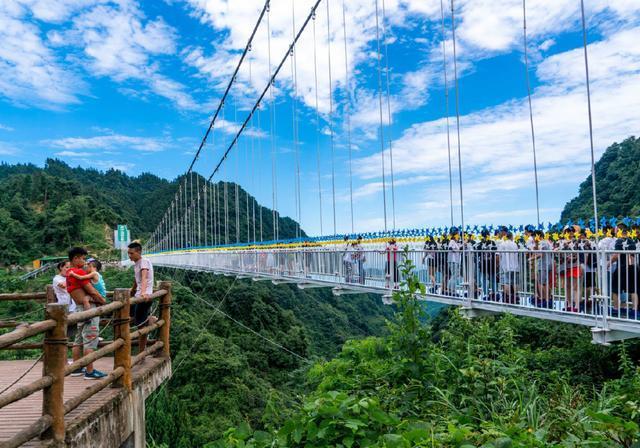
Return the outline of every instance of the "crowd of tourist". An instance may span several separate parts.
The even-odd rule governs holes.
[[[58,303],[67,305],[69,313],[82,312],[107,303],[107,292],[106,285],[101,273],[103,264],[95,258],[88,258],[88,251],[81,247],[74,247],[68,251],[68,260],[59,262],[57,266],[57,273],[53,279],[53,288]],[[155,323],[156,318],[151,313],[151,295],[153,291],[154,279],[153,267],[150,261],[142,256],[142,246],[135,241],[128,246],[128,257],[134,264],[134,281],[131,291],[131,297],[140,297],[145,300],[132,306],[131,313],[134,325],[139,328]],[[97,350],[101,338],[100,315],[74,325],[69,326],[67,330],[68,339],[73,340],[72,355],[74,361]],[[86,367],[72,371],[71,376],[77,377],[82,376],[88,380],[102,379],[106,374],[96,369],[91,362]],[[144,351],[147,343],[147,335],[139,336],[138,344],[139,352]]]
[[[388,239],[382,251],[363,243],[362,236],[351,242],[346,236],[342,259],[345,282],[367,284],[367,258],[379,253],[384,255],[386,288],[398,288],[400,279],[400,263],[409,256],[418,270],[430,293],[453,296],[472,294],[474,298],[512,304],[523,304],[572,312],[592,312],[603,306],[597,299],[603,295],[610,297],[609,310],[611,315],[635,319],[638,311],[638,288],[640,273],[640,254],[636,253],[640,229],[620,223],[616,227],[606,226],[596,232],[573,225],[547,232],[526,225],[521,233],[515,234],[508,227],[499,227],[492,231],[483,228],[478,234],[468,233],[463,234],[454,226],[446,234],[435,236],[427,235],[420,247],[413,243],[398,243],[395,238]],[[403,250],[406,245],[410,249],[405,257]]]

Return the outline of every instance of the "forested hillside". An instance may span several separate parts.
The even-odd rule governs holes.
[[[640,216],[640,138],[630,137],[622,142],[612,144],[595,164],[598,209],[600,216],[615,217],[635,217]],[[590,174],[579,188],[579,194],[566,205],[561,216],[561,221],[584,219],[587,222],[593,215],[592,179]]]
[[[43,169],[32,165],[0,165],[0,260],[0,264],[24,263],[38,256],[62,254],[73,244],[83,244],[94,252],[105,250],[110,246],[111,230],[118,224],[128,224],[134,238],[144,239],[152,232],[173,199],[183,178],[168,181],[151,174],[144,174],[134,177],[117,170],[100,171],[92,169],[72,168],[60,161],[48,159]],[[246,241],[246,201],[252,204],[255,199],[239,187],[240,239]],[[230,219],[229,234],[235,239],[235,184],[228,183],[227,188],[227,202]],[[273,223],[271,210],[256,204],[256,215],[262,211],[263,232],[266,240],[272,235]],[[294,237],[296,233],[296,223],[290,219],[279,217],[279,230],[282,238]],[[222,182],[218,189],[219,205],[224,203]],[[186,187],[199,184],[195,175]],[[192,194],[189,188],[188,197]]]

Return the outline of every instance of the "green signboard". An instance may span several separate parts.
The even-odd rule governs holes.
[[[126,225],[118,225],[117,230],[117,241],[120,242],[127,242],[129,239],[129,231]]]

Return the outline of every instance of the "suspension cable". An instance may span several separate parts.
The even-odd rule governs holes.
[[[454,70],[455,90],[456,127],[457,129],[457,144],[458,160],[459,182],[460,205],[461,217],[461,226],[462,224],[461,234],[463,237],[463,244],[464,242],[464,233],[465,229],[464,214],[463,185],[462,171],[461,152],[460,129],[459,93],[459,86],[457,70],[456,42],[455,33],[455,25],[454,0],[451,0],[451,23],[452,31],[453,53]]]
[[[266,0],[260,14],[247,43],[242,53],[237,65],[221,99],[219,103],[212,119],[187,172],[191,172],[198,159],[207,139],[224,104],[241,66],[251,46],[260,24],[269,6],[270,0]]]
[[[201,197],[200,190],[200,177],[197,173],[196,175],[197,187],[197,203],[196,207],[197,219],[197,246],[201,246],[201,210],[200,201]]]
[[[323,222],[322,199],[321,167],[320,142],[320,124],[319,109],[318,86],[317,54],[316,23],[316,17],[315,10],[313,10],[313,39],[314,49],[313,53],[314,63],[314,74],[315,96],[316,124],[316,145],[317,167],[318,188],[319,200],[319,214],[320,234],[323,235]]]
[[[300,161],[298,135],[298,126],[296,100],[298,95],[297,88],[297,54],[294,46],[291,56],[291,65],[293,89],[292,110],[292,124],[294,145],[295,163],[295,172],[294,181],[295,187],[294,191],[296,196],[295,200],[296,204],[297,223],[296,224],[296,238],[299,238],[301,234],[301,199],[300,186]],[[295,0],[292,0],[292,39],[295,39]]]
[[[447,142],[448,164],[449,183],[451,228],[454,224],[453,188],[451,154],[450,133],[449,110],[449,92],[447,70],[446,43],[446,39],[445,22],[443,0],[440,0],[441,14],[442,36],[443,63],[444,77],[445,108]]]
[[[523,32],[524,50],[525,74],[527,90],[529,113],[531,133],[534,171],[535,189],[537,223],[539,226],[541,222],[540,217],[539,192],[538,175],[537,165],[536,144],[534,126],[530,81],[528,59],[528,48],[526,10],[526,0],[523,0]]]
[[[581,0],[581,15],[583,38],[584,59],[585,67],[588,111],[589,132],[590,144],[591,166],[592,188],[594,219],[594,228],[596,236],[596,243],[598,240],[598,233],[599,225],[598,220],[597,195],[594,148],[593,133],[593,127],[591,101],[590,84],[588,57],[587,31],[584,7],[584,0]]]
[[[274,83],[272,79],[269,88],[270,118],[270,133],[272,176],[272,222],[273,240],[278,241],[277,218],[277,191],[276,168],[276,161],[275,130],[275,104],[273,92]],[[267,12],[267,30],[268,52],[268,64],[269,72],[270,74],[272,69],[271,58],[271,40],[270,17],[270,7]]]
[[[382,183],[383,197],[384,219],[384,229],[386,233],[388,228],[387,223],[386,185],[385,162],[385,157],[384,153],[385,149],[384,136],[383,111],[382,89],[381,58],[381,54],[379,30],[379,17],[378,0],[375,0],[376,33],[377,51],[378,90],[380,126],[379,129],[381,150],[382,170]]]
[[[240,154],[237,154],[235,158],[235,192],[234,197],[236,222],[235,226],[236,234],[236,243],[240,243],[240,228],[239,205],[239,164]],[[237,123],[237,98],[234,94],[234,124]]]
[[[263,207],[259,205],[259,213],[260,235],[260,242],[263,242]],[[262,139],[258,139],[258,166],[262,168],[262,151],[263,153],[262,144]],[[258,129],[262,130],[261,121],[261,105],[257,110],[257,121]],[[260,188],[261,186],[260,178],[261,173],[261,169],[258,169],[258,184]]]
[[[256,171],[258,177],[261,170],[260,169],[256,170],[255,165],[255,133],[254,120],[251,116],[250,126],[251,134],[251,179],[252,189],[254,193],[252,204],[253,230],[253,237],[252,239],[255,243],[256,239],[256,197],[258,189],[260,185],[259,181],[256,181]],[[250,54],[249,63],[249,75],[250,85],[253,86],[252,81],[252,61],[253,57]],[[255,187],[257,183],[258,188]]]
[[[333,92],[332,79],[331,56],[331,43],[330,20],[330,0],[326,0],[327,24],[327,35],[328,57],[329,104],[329,113],[327,121],[328,122],[330,138],[331,158],[332,195],[333,213],[333,231],[334,235],[337,234],[336,217],[336,206],[335,183],[335,157],[333,119]]]
[[[294,40],[290,45],[287,51],[274,72],[270,78],[268,83],[263,90],[261,94],[243,123],[225,152],[216,166],[210,177],[210,178],[217,173],[228,154],[237,142],[240,136],[247,126],[251,118],[266,95],[286,61],[288,57],[292,47],[296,44],[312,17],[312,15],[319,4],[322,0],[316,0],[311,12],[307,17],[297,34]]]
[[[349,158],[349,183],[350,205],[351,231],[354,234],[354,217],[353,194],[352,163],[352,152],[351,129],[351,120],[350,116],[351,112],[350,101],[351,101],[350,90],[349,67],[347,44],[346,13],[345,2],[346,1],[342,0],[342,16],[344,47],[345,73],[345,116],[347,128],[347,139]]]
[[[390,100],[390,85],[389,62],[388,45],[386,35],[386,15],[385,0],[382,0],[382,41],[384,46],[385,56],[386,88],[386,94],[387,108],[389,132],[388,133],[389,146],[390,164],[391,199],[392,207],[392,224],[394,231],[396,227],[395,206],[395,187],[393,161],[393,148],[391,132],[392,118]]]

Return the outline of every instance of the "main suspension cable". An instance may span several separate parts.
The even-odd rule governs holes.
[[[228,154],[235,145],[251,118],[266,95],[286,61],[292,48],[297,42],[311,19],[313,13],[322,0],[317,0],[311,12],[296,35],[296,37],[289,47],[286,53],[270,78],[268,83],[263,90],[261,94],[243,123],[213,171],[210,178],[217,173]]]
[[[247,43],[244,49],[228,84],[211,121],[205,134],[193,159],[187,172],[188,173],[192,171],[193,167],[197,161],[218,116],[224,104],[241,66],[248,52],[252,45],[253,40],[266,11],[267,11],[271,0],[266,0],[260,14]]]

